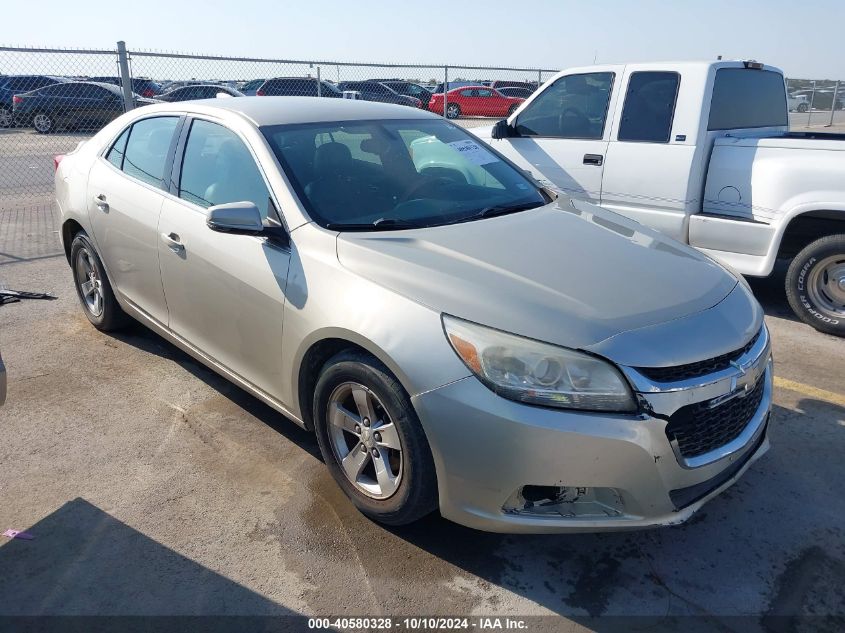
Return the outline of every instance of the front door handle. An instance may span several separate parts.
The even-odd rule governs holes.
[[[601,166],[603,163],[603,155],[599,154],[585,154],[583,158],[583,164],[588,165]]]
[[[161,236],[162,239],[173,252],[180,252],[184,250],[184,246],[181,242],[178,235],[172,232],[168,234],[162,233]]]
[[[109,204],[106,201],[106,197],[103,193],[98,195],[94,196],[94,202],[97,207],[100,211],[108,212],[109,208]]]

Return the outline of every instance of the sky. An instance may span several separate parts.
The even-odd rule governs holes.
[[[845,79],[845,0],[814,0],[808,3],[778,0],[708,1],[536,0],[462,0],[307,0],[295,2],[287,0],[146,0],[142,2],[38,0],[40,19],[32,19],[32,5],[26,2],[5,2],[0,38],[0,45],[63,47],[113,47],[117,40],[125,40],[129,48],[292,59],[469,65],[522,66],[558,69],[594,63],[703,59],[756,59],[782,68],[788,78]]]

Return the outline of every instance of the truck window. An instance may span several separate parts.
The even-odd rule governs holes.
[[[542,91],[528,107],[519,115],[515,126],[519,135],[581,139],[602,139],[614,76],[612,72],[601,72],[563,76]]]
[[[721,130],[775,126],[784,126],[788,125],[787,114],[786,93],[783,76],[776,72],[753,69],[737,68],[721,68],[716,73],[708,125],[708,130]]]
[[[635,72],[630,76],[617,138],[621,141],[652,142],[665,143],[669,141],[680,79],[677,72]]]

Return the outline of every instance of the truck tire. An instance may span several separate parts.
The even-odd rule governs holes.
[[[786,277],[786,293],[790,306],[799,318],[819,331],[839,336],[845,336],[845,234],[822,237],[805,247],[791,262]]]

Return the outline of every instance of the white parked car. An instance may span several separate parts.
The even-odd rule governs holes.
[[[791,94],[787,96],[788,111],[793,112],[798,112],[803,113],[808,111],[809,107],[809,102],[806,95],[799,95]]]
[[[786,294],[797,316],[821,331],[845,336],[845,135],[789,132],[786,92],[781,70],[755,62],[723,61],[590,66],[559,72],[507,119],[490,128],[471,130],[548,186],[638,220],[698,249],[747,276],[768,276],[778,258],[791,260],[786,280]]]

